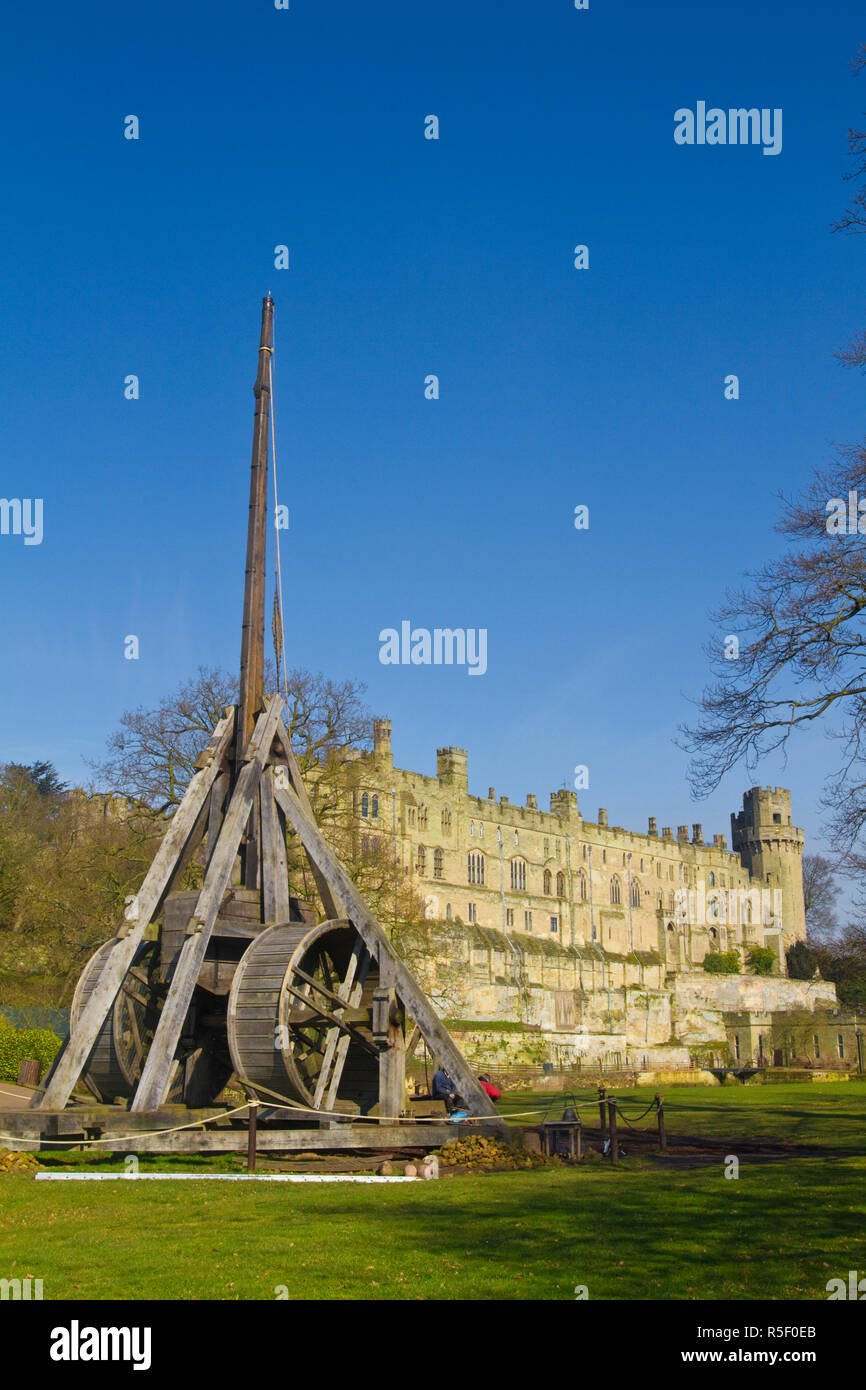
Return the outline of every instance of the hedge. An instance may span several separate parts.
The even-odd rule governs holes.
[[[0,1027],[0,1082],[17,1082],[21,1062],[26,1059],[36,1059],[41,1063],[43,1076],[53,1060],[61,1044],[61,1040],[51,1031],[44,1029],[16,1029],[9,1027]]]

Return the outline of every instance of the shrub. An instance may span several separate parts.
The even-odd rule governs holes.
[[[776,958],[772,950],[766,947],[755,946],[750,948],[748,958],[748,964],[756,976],[770,976],[773,972]]]
[[[740,973],[740,960],[739,953],[735,948],[724,952],[714,951],[705,956],[703,962],[704,970],[709,973],[731,975]]]
[[[789,977],[794,979],[811,980],[814,976],[817,965],[817,957],[804,941],[798,941],[786,951],[786,957]]]
[[[52,1062],[61,1044],[61,1040],[54,1033],[44,1029],[27,1029],[1,1028],[0,1033],[0,1081],[16,1083],[21,1062],[26,1059],[37,1059],[42,1067],[43,1075]]]

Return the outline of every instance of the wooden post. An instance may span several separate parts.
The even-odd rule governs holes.
[[[606,1108],[605,1104],[606,1088],[600,1085],[598,1089],[600,1124],[600,1129],[602,1136],[606,1130]]]
[[[657,1105],[657,1112],[659,1147],[661,1151],[667,1150],[667,1143],[664,1113],[664,1100],[661,1094],[656,1093],[655,1098]]]
[[[615,1164],[619,1162],[619,1150],[617,1128],[616,1101],[614,1097],[609,1097],[607,1102],[608,1108],[608,1123],[610,1146],[610,1158],[612,1163]]]
[[[577,1160],[582,1160],[582,1126],[579,1118],[578,1117],[577,1126],[575,1132],[575,1156]]]
[[[38,1087],[41,1075],[41,1063],[36,1059],[23,1059],[20,1064],[17,1080],[17,1084],[23,1087],[34,1088]]]
[[[248,1140],[247,1173],[254,1173],[256,1167],[257,1121],[258,1099],[253,1099],[249,1101],[248,1114]]]

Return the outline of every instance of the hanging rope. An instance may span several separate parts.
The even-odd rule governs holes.
[[[277,465],[275,431],[275,408],[273,364],[274,354],[273,349],[268,355],[268,368],[270,397],[271,449],[273,464],[273,481],[275,548],[275,583],[274,606],[272,624],[278,683],[280,678],[280,668],[282,665],[283,692],[286,709],[286,724],[290,724],[288,684],[285,654],[285,635],[281,564]]]

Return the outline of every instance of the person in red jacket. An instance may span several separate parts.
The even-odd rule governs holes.
[[[501,1091],[491,1080],[489,1074],[483,1074],[478,1077],[482,1087],[490,1099],[495,1101],[501,1098]]]

